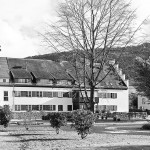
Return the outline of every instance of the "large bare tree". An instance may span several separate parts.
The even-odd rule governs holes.
[[[54,49],[59,52],[62,51],[72,51],[74,56],[71,62],[76,72],[76,76],[77,84],[80,90],[84,91],[87,99],[89,103],[89,109],[93,111],[94,109],[94,91],[96,87],[109,73],[108,71],[101,79],[99,77],[103,71],[104,67],[108,61],[109,56],[115,47],[125,47],[131,43],[133,38],[136,31],[134,28],[135,11],[130,9],[130,4],[123,0],[64,0],[59,6],[57,21],[53,24],[48,23],[45,32],[41,34],[47,46]],[[87,89],[89,90],[90,94],[88,94]],[[95,72],[95,64],[97,68]],[[121,50],[120,54],[123,52]]]

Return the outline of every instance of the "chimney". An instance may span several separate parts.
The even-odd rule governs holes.
[[[123,75],[121,76],[122,80],[126,81],[125,80],[125,74],[121,74]]]
[[[121,77],[122,75],[122,69],[118,69],[118,73]]]
[[[126,80],[124,81],[128,88],[129,86],[129,80]]]

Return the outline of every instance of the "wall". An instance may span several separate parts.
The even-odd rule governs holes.
[[[64,88],[66,89],[61,88],[57,88],[53,89],[54,88],[35,87],[4,87],[0,87],[0,106],[6,105],[10,105],[10,106],[13,110],[13,102],[15,106],[16,105],[56,105],[56,111],[58,111],[58,105],[63,105],[63,111],[67,111],[67,105],[72,105],[72,98],[55,98],[39,97],[13,97],[13,91],[53,91],[68,92],[72,90],[70,89]],[[8,101],[4,101],[4,91],[8,91],[9,99]]]
[[[117,97],[116,99],[108,98],[99,98],[99,102],[98,105],[117,105],[117,112],[128,112],[129,110],[129,99],[128,90],[115,90],[111,89],[113,90],[99,90],[95,95],[95,97],[99,95],[97,94],[101,92],[106,93],[117,93]]]
[[[117,112],[129,112],[129,90],[123,90],[107,89],[101,89],[97,91],[95,91],[94,96],[97,97],[98,97],[98,93],[117,93],[117,98],[113,99],[114,98],[99,98],[99,102],[98,105],[117,105]],[[84,97],[85,97],[84,91],[83,93]],[[90,95],[88,91],[88,96]],[[96,103],[95,105],[97,105]]]

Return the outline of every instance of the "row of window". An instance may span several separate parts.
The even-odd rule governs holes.
[[[96,106],[96,110],[104,110],[113,111],[117,111],[117,105],[96,105],[95,108]]]
[[[116,99],[117,97],[117,93],[98,93],[98,97],[101,98],[109,98]]]
[[[37,81],[38,83],[43,84],[47,84],[51,85],[55,84],[62,85],[71,85],[72,84],[71,81],[65,80],[59,80],[54,82],[53,80],[47,79],[41,79]],[[32,82],[31,79],[14,79],[14,82],[17,83],[31,83]],[[9,79],[0,79],[0,82],[7,83],[5,82],[9,82]]]
[[[65,85],[71,85],[71,81],[63,80],[59,80],[56,82],[51,81],[53,80],[45,79],[41,79],[37,82],[43,84],[48,84],[53,85],[51,84]],[[31,83],[31,79],[15,79],[14,82],[17,83]]]
[[[28,111],[32,110],[41,111],[41,110],[46,111],[56,111],[56,105],[15,105],[15,111]],[[63,111],[63,105],[58,105],[58,111]],[[72,111],[72,105],[67,105],[67,111]]]
[[[13,91],[14,96],[17,97],[49,97],[47,98],[57,97],[61,98],[64,97],[68,98],[72,98],[72,92],[59,92],[53,91],[55,92],[45,91]],[[101,98],[107,98],[116,99],[117,97],[117,93],[98,93],[98,97]],[[4,101],[8,101],[8,91],[4,91]]]
[[[46,97],[50,98],[55,97],[61,97],[59,98],[64,97],[71,98],[72,96],[71,92],[57,92],[43,91],[14,91],[14,96],[17,97]]]

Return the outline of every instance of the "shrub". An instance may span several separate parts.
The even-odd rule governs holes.
[[[150,130],[150,123],[146,123],[148,124],[144,124],[141,128],[145,130]]]
[[[53,113],[49,114],[51,126],[56,129],[56,133],[59,134],[59,131],[60,127],[66,125],[66,118],[64,114],[62,113]]]
[[[0,109],[0,124],[5,126],[3,127],[6,128],[7,127],[10,120],[11,120],[12,116],[11,114],[12,114],[9,108],[10,107],[6,108]]]
[[[73,118],[72,122],[71,127],[75,128],[78,134],[82,136],[81,137],[82,139],[86,137],[90,132],[90,130],[93,125],[93,124],[97,117],[97,115],[92,113],[91,111],[87,110],[77,110],[72,113],[73,115],[72,119]]]
[[[72,113],[70,112],[61,112],[61,114],[63,114],[66,118],[67,121],[71,121],[72,119]],[[52,113],[48,113],[47,115],[42,115],[42,120],[50,120],[51,115],[55,113],[56,112],[50,112]]]

